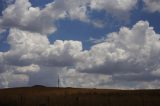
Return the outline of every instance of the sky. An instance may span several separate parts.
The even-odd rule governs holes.
[[[0,88],[7,88],[27,86],[40,85],[55,87],[57,85],[58,75],[60,78],[60,83],[61,87],[95,88],[116,89],[156,89],[160,88],[160,56],[159,58],[160,50],[160,22],[158,21],[160,18],[160,0],[0,0]]]

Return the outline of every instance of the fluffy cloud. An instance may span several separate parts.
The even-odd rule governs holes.
[[[148,22],[144,21],[140,21],[131,28],[122,27],[119,32],[114,32],[107,35],[106,39],[103,38],[103,42],[98,43],[92,46],[90,50],[83,50],[82,45],[80,41],[65,41],[57,40],[52,44],[48,41],[47,36],[37,33],[29,32],[14,28],[10,30],[8,38],[8,42],[11,46],[11,49],[7,52],[0,52],[0,86],[3,87],[26,86],[28,85],[41,84],[49,86],[56,86],[57,82],[57,74],[59,73],[61,77],[61,85],[64,86],[83,87],[114,88],[158,88],[160,84],[157,82],[160,80],[159,75],[159,64],[160,60],[159,56],[160,52],[160,43],[159,39],[160,35],[155,32],[152,27],[150,27]],[[18,79],[19,83],[16,83]]]
[[[46,8],[41,10],[40,9],[39,7],[31,7],[31,3],[27,0],[16,0],[15,4],[12,4],[7,7],[3,12],[3,18],[1,19],[1,23],[2,27],[6,28],[9,27],[14,27],[19,28],[24,30],[28,30],[34,32],[36,32],[44,34],[48,34],[54,32],[56,30],[56,26],[55,28],[53,22],[55,21],[53,20],[52,20],[54,16],[55,20],[56,20],[57,17],[61,17],[61,13],[57,14],[57,13],[56,9],[53,14],[55,15],[50,15],[51,11],[49,11],[50,9],[50,5],[46,6]]]
[[[105,10],[105,11],[110,13],[115,16],[121,16],[129,13],[135,6],[137,2],[137,0],[113,0],[115,1],[109,0],[77,0],[79,1],[71,0],[56,0],[51,3],[47,4],[46,5],[45,7],[40,9],[39,7],[32,7],[32,4],[28,1],[30,0],[16,0],[14,4],[10,4],[2,13],[3,16],[0,19],[0,27],[1,29],[10,28],[17,28],[22,30],[26,30],[31,32],[35,32],[47,35],[53,33],[57,30],[55,23],[58,20],[66,18],[73,20],[79,20],[84,22],[91,23],[96,26],[99,27],[103,27],[101,23],[99,22],[95,22],[91,20],[89,15],[90,9],[89,11],[88,7],[92,10]]]
[[[0,74],[0,86],[1,88],[16,87],[26,86],[28,84],[29,78],[27,75],[21,74],[14,74],[12,70],[8,70],[10,71],[7,71],[3,73]]]
[[[90,6],[92,9],[101,10],[105,10],[105,11],[110,13],[116,16],[117,16],[121,15],[120,16],[130,12],[135,6],[137,2],[137,0],[90,0],[91,2]]]
[[[3,54],[5,55],[3,56],[5,60],[8,64],[15,65],[19,65],[23,66],[33,64],[29,61],[33,61],[36,57],[38,60],[38,56],[49,46],[49,42],[46,36],[41,35],[37,33],[31,33],[26,31],[22,31],[17,29],[11,29],[9,33],[10,33],[8,38],[8,42],[11,46],[11,50]],[[26,56],[26,60],[25,58]]]
[[[160,1],[158,0],[143,0],[145,4],[145,9],[146,9],[151,12],[160,12],[160,8],[159,4],[160,6]]]
[[[88,0],[77,0],[79,1],[71,0],[55,0],[55,2],[54,6],[58,7],[56,8],[62,8],[65,12],[66,10],[67,15],[66,16],[71,19],[77,19],[81,21],[87,22],[89,21],[88,18],[87,14],[88,16],[87,11],[88,11],[87,8],[87,4],[89,3]]]
[[[18,67],[16,67],[16,73],[27,73],[38,72],[40,69],[39,65],[32,64],[28,66]]]
[[[40,9],[39,7],[32,7],[30,2],[28,1],[30,0],[16,0],[16,2],[15,3],[8,6],[3,12],[3,16],[0,21],[2,28],[15,27],[20,29],[29,31],[33,32],[37,32],[43,34],[50,34],[56,31],[57,29],[54,23],[56,21],[60,19],[68,17],[72,19],[78,19],[82,21],[86,21],[87,20],[86,9],[85,5],[82,7],[80,7],[80,5],[84,5],[80,2],[76,2],[72,3],[73,0],[68,0],[67,2],[62,0],[55,1],[46,5],[45,8]]]
[[[0,73],[1,79],[0,84],[1,82],[1,87],[13,87],[26,84],[27,85],[41,84],[46,85],[55,86],[57,82],[56,83],[57,74],[59,70],[63,71],[64,69],[62,68],[67,67],[71,67],[75,64],[77,59],[78,53],[80,53],[82,49],[82,45],[81,42],[77,41],[64,41],[58,40],[53,43],[55,44],[50,44],[48,40],[47,36],[38,33],[34,33],[17,29],[13,28],[15,29],[10,29],[8,39],[8,43],[11,45],[11,49],[7,52],[0,52],[0,69],[1,67]],[[22,83],[23,81],[26,83],[22,84],[19,82],[21,84],[13,84],[17,79],[14,78],[17,76],[19,80],[22,78]],[[9,76],[13,77],[13,79],[11,78],[8,79]],[[23,76],[26,76],[24,80]],[[6,79],[3,78],[8,78]]]
[[[61,72],[60,73],[60,81],[62,88],[64,85],[64,87],[68,86],[66,87],[78,87],[87,88],[85,87],[92,88],[101,88],[107,84],[107,83],[112,81],[112,76],[108,75],[97,74],[81,73],[77,71],[74,69],[68,69],[70,70],[65,70]]]
[[[159,58],[157,58],[159,54],[160,50],[159,34],[155,33],[152,27],[149,27],[149,26],[148,22],[140,21],[131,29],[125,27],[121,28],[119,32],[117,33],[112,33],[108,35],[106,41],[95,45],[91,48],[91,50],[84,52],[83,55],[84,59],[82,59],[82,70],[85,69],[90,69],[86,71],[90,71],[89,70],[96,71],[101,70],[100,72],[105,72],[103,73],[111,74],[113,69],[118,71],[116,73],[126,72],[130,71],[131,72],[137,71],[138,72],[142,70],[150,70],[145,68],[149,67],[150,65],[153,66],[153,64],[157,65],[159,61]]]
[[[31,86],[39,84],[39,85],[52,86],[57,86],[57,82],[58,76],[57,78],[59,71],[63,71],[65,69],[58,67],[48,67],[32,64],[33,65],[25,66],[15,66],[7,65],[7,67],[6,67],[4,72],[0,73],[0,86],[1,88],[16,87],[27,86]]]
[[[160,43],[159,39],[160,35],[155,33],[152,27],[149,27],[149,23],[147,22],[141,21],[136,24],[130,29],[125,27],[121,28],[119,32],[115,32],[108,35],[107,36],[106,41],[103,42],[95,45],[88,51],[84,51],[80,56],[80,61],[82,62],[78,62],[76,71],[77,70],[81,72],[88,73],[94,73],[107,75],[111,75],[113,81],[117,81],[119,83],[130,81],[131,84],[131,82],[136,86],[143,82],[151,82],[159,79],[160,78],[155,76],[155,73],[159,73],[159,64],[160,60],[159,56],[160,50]]]
[[[10,32],[8,39],[8,42],[11,46],[11,50],[3,54],[4,55],[3,57],[8,64],[20,66],[24,66],[32,64],[41,64],[49,66],[49,65],[54,66],[61,66],[72,65],[74,62],[78,53],[82,50],[82,46],[81,42],[75,41],[62,41],[58,40],[53,43],[55,44],[50,44],[46,36],[37,33],[33,33],[25,31],[24,31],[17,29],[11,29]]]
[[[9,33],[8,40],[7,40],[11,47],[10,51],[4,52],[0,52],[0,87],[5,87],[28,86],[38,84],[42,84],[48,86],[57,86],[57,77],[59,73],[61,77],[61,86],[84,87],[111,88],[158,88],[160,85],[159,81],[160,71],[159,65],[160,61],[159,55],[160,53],[160,43],[159,39],[160,35],[155,32],[152,27],[150,27],[148,22],[140,21],[131,28],[122,27],[119,32],[114,32],[107,35],[107,37],[96,41],[92,39],[96,44],[92,46],[90,50],[83,50],[82,43],[79,41],[68,41],[56,40],[52,45],[46,36],[56,31],[55,21],[66,18],[73,20],[79,20],[85,22],[91,23],[95,26],[102,28],[104,26],[104,22],[96,20],[91,20],[90,17],[89,12],[96,10],[100,11],[103,10],[108,13],[119,18],[120,17],[129,16],[130,11],[132,11],[136,5],[138,0],[73,0],[56,0],[53,2],[48,4],[43,8],[33,7],[29,0],[16,0],[14,4],[11,3],[3,12],[0,18],[0,33],[6,29],[10,28]],[[147,9],[151,12],[159,11],[159,1],[153,0],[144,0]]]

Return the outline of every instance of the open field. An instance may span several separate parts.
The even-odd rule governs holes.
[[[121,90],[101,89],[90,89],[70,88],[55,88],[47,87],[38,86],[34,87],[15,88],[5,89],[1,89],[0,92],[0,106],[160,106],[160,90]]]

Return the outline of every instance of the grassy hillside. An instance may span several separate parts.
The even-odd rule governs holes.
[[[88,89],[68,88],[55,88],[39,86],[34,86],[36,87],[17,88],[5,89],[1,89],[0,92],[0,106],[160,106],[160,90],[120,90],[92,89]]]

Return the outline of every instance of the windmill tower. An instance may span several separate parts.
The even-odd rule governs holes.
[[[57,83],[59,89],[60,86],[60,77],[58,73],[58,80]]]

